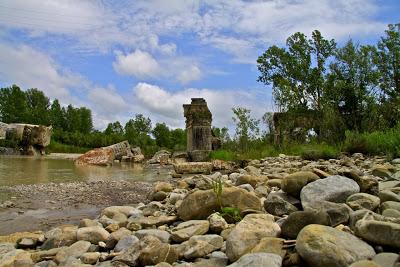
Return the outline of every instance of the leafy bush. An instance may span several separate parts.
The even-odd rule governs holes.
[[[350,153],[354,153],[358,152],[370,155],[379,155],[377,154],[385,155],[391,157],[400,157],[400,124],[398,124],[397,127],[383,131],[377,131],[369,133],[346,132],[346,138],[344,144],[344,150]]]

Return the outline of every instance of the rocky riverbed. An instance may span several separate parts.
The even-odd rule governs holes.
[[[57,226],[47,231],[29,232],[20,232],[0,237],[0,266],[172,266],[266,266],[270,267],[291,266],[359,266],[399,267],[400,241],[400,159],[389,161],[382,157],[368,158],[358,153],[349,157],[344,156],[339,159],[308,161],[295,157],[284,156],[251,161],[246,168],[231,170],[227,175],[216,172],[209,175],[197,175],[175,180],[156,183],[129,200],[130,206],[119,200],[122,195],[134,195],[137,191],[126,191],[127,185],[109,184],[109,191],[118,188],[115,198],[108,198],[107,191],[95,191],[95,185],[81,184],[57,195],[55,202],[81,204],[96,201],[110,206],[101,210],[96,218],[83,219],[75,224]],[[92,187],[95,192],[91,197],[82,197],[82,201],[74,200],[75,196],[68,193],[83,187],[82,192],[90,193]],[[33,190],[22,189],[16,190],[22,194]]]
[[[52,226],[64,223],[78,223],[80,219],[89,217],[95,218],[102,208],[112,205],[124,205],[145,202],[152,186],[150,183],[142,182],[116,181],[101,180],[89,182],[53,183],[10,186],[0,187],[0,193],[9,199],[0,204],[0,234],[7,234],[19,231],[42,230],[47,230]]]

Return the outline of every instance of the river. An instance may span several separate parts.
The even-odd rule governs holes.
[[[41,157],[5,156],[0,156],[0,203],[12,200],[13,206],[9,208],[0,208],[0,236],[19,231],[46,230],[53,226],[65,223],[78,223],[81,218],[95,218],[101,209],[107,206],[132,204],[147,201],[147,197],[152,187],[152,182],[162,180],[168,182],[171,178],[170,173],[174,167],[167,166],[125,163],[115,163],[112,167],[89,166],[78,166],[70,159],[64,159],[65,155],[53,155]]]
[[[105,180],[109,179],[116,180],[143,181],[153,181],[166,179],[171,168],[159,168],[159,166],[145,166],[141,164],[127,163],[115,163],[112,167],[90,166],[76,166],[71,159],[59,159],[48,157],[1,156],[0,157],[0,186],[10,186],[24,184],[35,184],[68,182]]]

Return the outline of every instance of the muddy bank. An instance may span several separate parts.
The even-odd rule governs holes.
[[[8,234],[13,232],[20,231],[46,230],[56,225],[67,223],[76,223],[83,218],[95,218],[99,211],[103,208],[112,205],[122,205],[146,202],[146,198],[152,187],[151,183],[141,182],[117,181],[102,181],[84,182],[57,183],[10,186],[4,186],[0,187],[0,193],[7,207],[0,207],[0,235]]]

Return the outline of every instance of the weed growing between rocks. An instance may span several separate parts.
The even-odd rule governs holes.
[[[241,212],[240,209],[233,207],[223,207],[222,202],[223,183],[220,178],[212,181],[213,190],[217,198],[217,203],[220,210],[218,213],[228,221],[238,222],[242,220]]]

